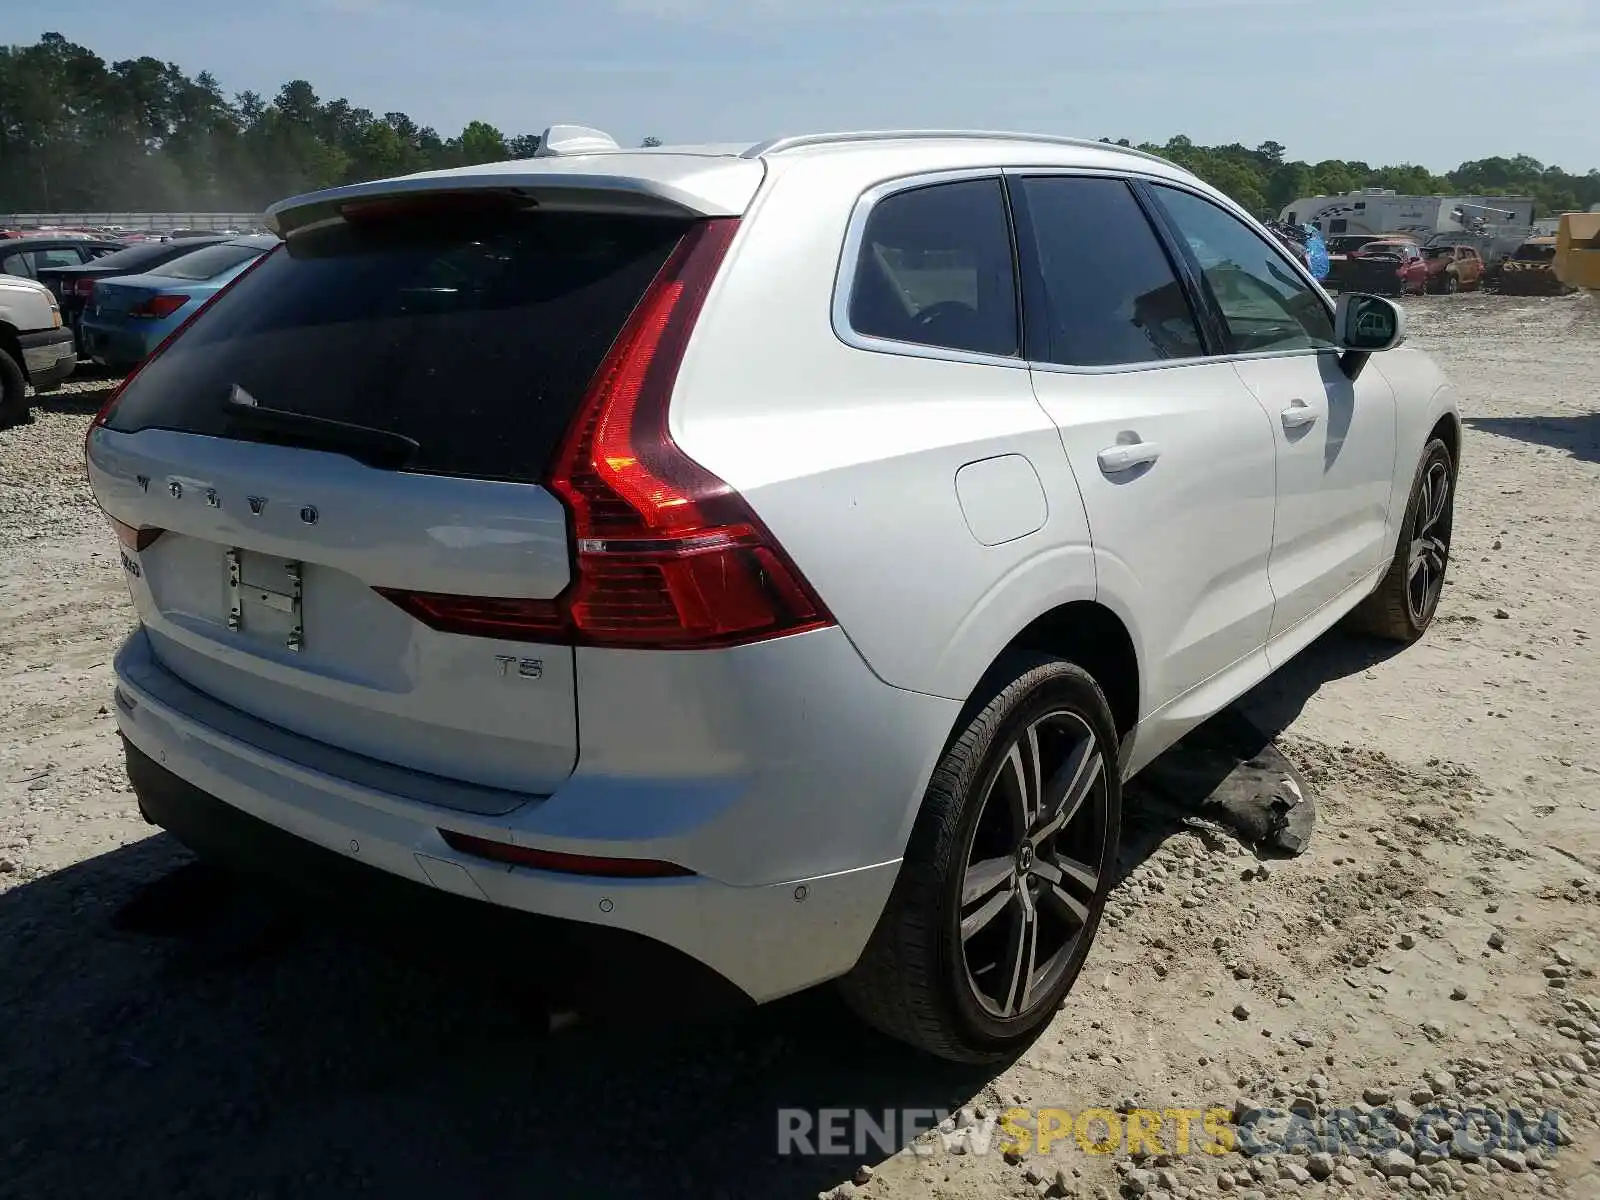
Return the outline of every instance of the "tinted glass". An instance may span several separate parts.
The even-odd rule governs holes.
[[[1330,348],[1335,345],[1332,318],[1322,297],[1296,272],[1280,250],[1226,210],[1191,193],[1168,187],[1154,189],[1196,258],[1207,288],[1225,323],[1235,352],[1248,353]]]
[[[1019,349],[1014,270],[1004,198],[999,179],[982,179],[929,186],[891,195],[872,208],[859,251],[850,302],[850,324],[859,334],[964,351],[1014,357]]]
[[[30,251],[27,256],[35,273],[41,269],[71,267],[80,266],[84,259],[75,248],[62,247]]]
[[[1048,346],[1030,351],[1050,362],[1081,366],[1127,364],[1198,356],[1204,352],[1194,313],[1167,255],[1126,183],[1111,179],[1053,177],[1021,180],[1044,288]]]
[[[567,213],[387,223],[335,228],[298,238],[273,252],[134,378],[108,420],[111,428],[129,431],[153,426],[230,437],[222,405],[236,383],[264,406],[364,425],[404,435],[421,443],[414,469],[431,473],[537,481],[610,344],[687,226],[679,221]]]
[[[23,253],[18,252],[0,256],[0,273],[17,276],[28,277],[32,275],[27,258]]]
[[[172,244],[153,242],[137,245],[108,254],[96,260],[95,266],[103,268],[113,268],[130,273],[141,273],[149,268],[187,253],[193,254],[194,250],[175,249]]]
[[[183,255],[148,273],[156,275],[195,281],[209,280],[260,255],[264,251],[259,247],[227,242],[210,245]]]

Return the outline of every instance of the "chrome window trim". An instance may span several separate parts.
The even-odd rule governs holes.
[[[1314,276],[1292,258],[1241,209],[1229,201],[1224,204],[1202,190],[1167,175],[1130,168],[1047,165],[1034,166],[1010,165],[924,171],[880,182],[860,194],[853,207],[836,272],[831,310],[832,331],[843,344],[867,352],[1059,374],[1092,376],[1166,370],[1208,364],[1339,354],[1338,347],[1311,347],[1088,366],[1079,366],[1027,360],[1019,356],[994,356],[867,335],[858,332],[850,325],[849,312],[858,257],[868,218],[877,204],[890,196],[936,184],[990,178],[1002,179],[1053,176],[1115,178],[1173,187],[1208,202],[1239,219],[1260,238],[1320,297],[1332,321],[1336,307]]]
[[[836,337],[847,346],[869,352],[953,362],[1026,370],[1029,366],[1020,353],[1013,356],[1000,356],[861,334],[851,325],[849,312],[866,224],[876,206],[885,199],[906,192],[942,184],[987,179],[1002,182],[1004,170],[991,166],[921,172],[881,182],[868,189],[858,197],[850,217],[836,272],[831,310],[831,323]],[[1021,313],[1019,304],[1017,314],[1020,340]]]

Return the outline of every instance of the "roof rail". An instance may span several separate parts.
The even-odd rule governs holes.
[[[781,137],[758,143],[742,153],[741,158],[753,159],[804,147],[864,141],[897,140],[935,140],[956,139],[1036,142],[1126,154],[1176,167],[1176,163],[1159,155],[1132,147],[1090,139],[1065,136],[1004,131],[960,130],[880,130],[876,131],[846,131]]]

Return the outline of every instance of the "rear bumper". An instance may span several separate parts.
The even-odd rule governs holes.
[[[420,884],[293,836],[189,784],[125,740],[127,770],[143,814],[203,858],[270,885],[278,895],[311,917],[330,920],[403,951],[413,951],[445,964],[546,984],[558,972],[560,999],[593,1008],[627,1011],[641,1003],[697,1014],[738,1009],[752,1003],[747,994],[694,959],[638,934],[531,915]]]
[[[252,857],[253,869],[294,885],[303,858],[342,864],[328,905],[364,921],[374,904],[353,894],[383,875],[405,883],[404,893],[446,900],[456,920],[475,923],[498,908],[568,923],[596,936],[616,932],[651,941],[712,971],[749,1000],[768,1001],[843,974],[855,964],[887,901],[916,804],[959,706],[888,687],[872,677],[837,630],[791,639],[781,654],[807,656],[836,681],[828,702],[841,712],[790,726],[786,754],[767,746],[761,753],[767,768],[731,778],[707,760],[698,779],[679,768],[651,779],[581,770],[555,794],[501,816],[482,816],[399,797],[270,753],[237,721],[226,732],[196,717],[215,701],[183,702],[184,685],[156,662],[143,631],[135,631],[116,658],[116,716],[130,750],[130,775],[147,813],[198,852],[237,862],[239,843],[268,847]],[[678,862],[699,874],[667,879],[608,879],[505,866],[455,851],[440,830],[562,852]],[[621,721],[665,699],[635,679],[635,698],[600,687]],[[849,691],[864,688],[878,708],[870,718],[858,712]],[[809,680],[794,669],[781,691],[806,693]],[[213,829],[252,830],[270,826],[273,837],[219,835]],[[679,712],[694,717],[694,694],[679,691]],[[660,736],[679,734],[656,708]],[[843,650],[855,661],[859,676],[845,676]],[[647,671],[673,656],[645,655]],[[529,945],[552,968],[559,956]],[[131,756],[136,753],[163,770],[158,776]],[[636,736],[648,742],[653,732],[635,723]]]
[[[93,322],[80,316],[78,325],[81,341],[82,356],[113,368],[132,368],[147,356],[149,348],[145,334],[101,323]]]
[[[75,341],[71,329],[62,328],[21,334],[18,338],[29,380],[37,391],[45,391],[57,386],[72,374],[77,360]]]

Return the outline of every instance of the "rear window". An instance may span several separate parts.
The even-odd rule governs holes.
[[[1549,244],[1531,245],[1525,244],[1515,252],[1514,258],[1520,261],[1539,261],[1554,260],[1556,246]]]
[[[260,406],[372,427],[413,439],[421,446],[411,469],[429,473],[536,482],[544,471],[603,356],[684,231],[685,221],[582,213],[534,213],[490,218],[396,221],[336,227],[303,235],[274,252],[133,379],[108,419],[112,430],[166,429],[233,437],[223,406],[235,385],[249,393]]]
[[[149,273],[167,277],[197,281],[207,280],[257,257],[264,252],[260,247],[229,243],[220,243],[207,246],[176,258],[159,269]]]
[[[96,260],[95,267],[114,268],[131,273],[138,273],[150,266],[155,265],[175,256],[171,247],[167,243],[151,242],[116,251]]]

